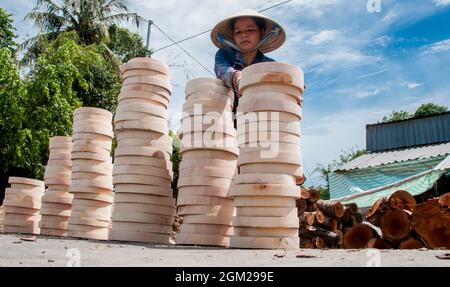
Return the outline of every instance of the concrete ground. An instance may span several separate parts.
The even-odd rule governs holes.
[[[431,266],[450,267],[450,260],[440,259],[436,257],[450,253],[449,250],[322,250],[305,249],[283,251],[269,250],[249,250],[197,247],[169,246],[159,246],[144,244],[93,241],[44,237],[40,236],[33,242],[21,240],[24,236],[12,234],[0,234],[0,267],[9,266],[46,266],[63,267],[67,265],[96,266],[147,266],[186,267],[195,266],[224,267],[247,266],[251,267],[312,266],[327,266],[336,267],[353,266],[357,267],[374,266]]]

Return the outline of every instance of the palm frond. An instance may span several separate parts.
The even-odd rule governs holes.
[[[137,28],[139,28],[141,22],[143,22],[147,20],[136,13],[118,13],[120,14],[116,14],[105,17],[103,20],[108,23],[114,24],[118,24],[124,21],[129,21],[130,19],[132,20],[132,24],[136,25]]]

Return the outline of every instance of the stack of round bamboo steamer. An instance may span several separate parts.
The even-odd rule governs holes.
[[[170,157],[172,153],[172,139],[169,135],[167,110],[171,93],[170,72],[166,64],[160,61],[149,58],[134,58],[122,66],[122,78],[123,82],[116,113],[114,120],[117,143],[115,154],[113,175],[115,188],[115,197],[110,235],[110,240],[141,242],[163,244],[171,244],[170,235],[171,235],[175,209],[175,200],[172,193],[171,182],[173,177]]]
[[[233,219],[234,234],[230,243],[231,247],[244,248],[292,249],[299,248],[299,241],[298,232],[299,224],[296,205],[296,199],[300,197],[300,187],[296,186],[297,178],[303,178],[301,151],[300,146],[300,130],[301,108],[303,89],[303,73],[298,67],[281,63],[260,63],[248,67],[243,70],[240,85],[242,95],[239,101],[237,112],[237,128],[240,154],[238,160],[239,174],[235,176],[233,184],[230,188],[230,197],[234,198],[234,204],[236,208],[236,215]]]
[[[112,124],[112,114],[108,111],[97,108],[82,107],[75,110],[73,120],[73,132],[72,136],[73,146],[71,155],[72,161],[72,172],[71,185],[69,190],[74,196],[72,204],[72,210],[68,228],[68,236],[73,237],[100,240],[107,240],[108,236],[113,200],[112,167],[111,148],[113,135]]]
[[[179,172],[177,205],[179,215],[183,216],[183,223],[180,228],[180,233],[177,237],[177,244],[192,245],[208,245],[228,247],[232,233],[232,217],[234,213],[233,201],[228,196],[228,191],[236,170],[236,163],[239,152],[237,146],[236,131],[233,125],[232,115],[233,93],[220,79],[201,78],[192,80],[186,84],[186,101],[183,108],[182,127],[180,137],[182,141],[181,152],[182,159],[180,165]]]
[[[3,203],[5,210],[4,232],[11,233],[40,234],[39,224],[41,217],[39,213],[41,206],[41,200],[45,189],[44,182],[42,181],[32,179],[17,177],[10,177],[8,181],[10,185],[10,188],[6,188],[5,193],[5,198]]]
[[[40,210],[41,217],[40,226],[42,235],[55,236],[67,236],[67,229],[72,207],[73,194],[69,193],[69,188],[71,183],[72,165],[71,157],[72,145],[72,141],[71,137],[57,136],[49,139],[49,159],[45,169],[44,180],[47,187],[45,193],[42,197],[42,206]]]

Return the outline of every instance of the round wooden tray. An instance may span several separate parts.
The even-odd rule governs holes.
[[[233,226],[247,227],[270,228],[299,228],[299,220],[297,214],[292,213],[287,217],[239,217],[237,216],[232,219]]]
[[[58,175],[61,174],[71,174],[72,170],[70,166],[62,166],[48,165],[45,167],[45,171],[44,175],[45,177],[46,173],[54,173]]]
[[[210,84],[202,83],[204,84],[190,85],[187,84],[185,91],[186,98],[189,98],[189,96],[198,93],[208,93],[212,92],[222,94],[225,96],[229,97],[233,97],[234,95],[232,90],[224,85]]]
[[[161,244],[165,244],[167,245],[172,244],[169,235],[167,234],[152,233],[142,232],[125,231],[117,230],[112,229],[110,233],[110,240],[119,241],[143,242],[148,243]]]
[[[51,153],[52,151],[53,150],[65,150],[69,152],[70,152],[71,149],[73,145],[72,142],[72,140],[69,141],[71,142],[53,142],[49,143],[49,149]]]
[[[265,111],[274,111],[290,113],[296,116],[301,120],[301,107],[298,105],[292,105],[292,103],[275,100],[253,100],[247,102],[244,104],[239,104],[237,108],[237,112],[242,113],[256,112]]]
[[[119,94],[118,99],[119,104],[124,103],[124,101],[130,100],[141,101],[146,100],[144,101],[153,104],[162,105],[167,109],[169,105],[169,100],[166,96],[154,93],[147,92],[143,91],[124,91]]]
[[[276,196],[287,197],[300,198],[301,188],[295,185],[271,184],[237,184],[233,183],[230,187],[229,192],[229,197],[250,196]]]
[[[105,149],[105,148],[93,145],[77,144],[76,143],[73,147],[72,152],[87,152],[103,154],[110,154],[111,150],[111,148]]]
[[[34,227],[25,227],[13,226],[5,225],[4,228],[4,232],[7,233],[15,233],[26,234],[30,234],[39,235],[40,233],[40,229],[38,226]]]
[[[94,165],[84,165],[76,163],[72,168],[73,173],[81,172],[94,174],[101,175],[106,175],[111,176],[112,174],[112,164],[106,163],[104,165],[100,164]]]
[[[228,188],[231,184],[232,180],[230,179],[213,177],[199,176],[193,176],[191,177],[186,177],[180,178],[179,177],[177,186],[178,188],[188,186],[211,186],[224,188]]]
[[[86,218],[79,218],[71,217],[70,222],[70,224],[80,225],[93,226],[93,227],[108,228],[110,224],[110,222],[109,221],[105,221],[101,220]]]
[[[68,221],[64,222],[59,222],[59,223],[48,221],[42,220],[39,225],[42,230],[42,228],[55,229],[63,229],[61,230],[67,229],[68,223]]]
[[[218,134],[206,132],[207,133],[199,132],[184,134],[181,141],[181,147],[186,148],[192,147],[200,149],[207,149],[214,148],[212,149],[223,148],[238,148],[238,143],[236,137],[230,135],[224,134]]]
[[[113,184],[122,184],[120,183],[129,184],[144,184],[157,186],[170,188],[171,186],[171,179],[154,176],[137,175],[133,174],[118,174],[113,176]]]
[[[70,160],[71,158],[71,153],[69,152],[65,153],[58,153],[60,154],[56,153],[50,153],[49,158],[49,160]]]
[[[41,208],[40,213],[42,215],[47,215],[56,216],[67,217],[71,216],[71,209],[65,209],[47,208]]]
[[[182,245],[200,245],[217,246],[228,247],[230,243],[230,237],[228,236],[223,235],[203,234],[198,234],[180,233],[177,237],[176,242],[177,244]]]
[[[125,193],[127,194],[131,194],[154,195],[168,197],[172,197],[173,192],[171,188],[167,188],[156,186],[151,185],[133,184],[119,184],[115,185],[115,191],[116,195]]]
[[[227,168],[229,169],[223,168],[202,167],[198,167],[196,168],[187,168],[179,169],[179,177],[185,177],[198,176],[219,177],[224,178],[233,179],[236,169],[237,168]]]
[[[231,103],[234,99],[234,94],[230,93],[226,94],[220,93],[213,91],[209,91],[205,92],[195,92],[190,94],[186,96],[186,102],[190,102],[194,103],[200,101],[207,100],[211,100],[223,102],[227,102],[231,101]]]
[[[41,203],[40,201],[36,201],[32,202],[33,201],[16,200],[12,200],[7,197],[6,195],[3,204],[4,206],[15,207],[25,208],[36,209],[40,209],[41,207]]]
[[[78,219],[91,220],[99,220],[104,221],[106,222],[110,220],[112,212],[111,211],[107,212],[93,211],[72,211],[72,215],[71,216],[70,221]]]
[[[135,164],[136,165],[145,165],[158,167],[166,169],[172,170],[172,163],[167,158],[163,159],[154,157],[138,156],[140,155],[131,156],[127,155],[123,156],[119,156],[115,155],[114,162],[114,164],[121,165]]]
[[[262,207],[245,207],[241,206],[236,208],[236,216],[257,216],[255,217],[262,216],[280,216],[284,217],[289,216],[287,217],[297,216],[298,212],[297,207],[266,207],[268,206]]]
[[[35,209],[22,207],[8,206],[4,204],[4,208],[5,214],[14,214],[33,215],[39,215],[39,209]]]
[[[112,115],[105,116],[96,114],[79,114],[73,116],[73,121],[74,123],[79,121],[90,120],[94,120],[101,121],[107,123],[111,123],[112,121]]]
[[[162,143],[157,141],[153,141],[144,139],[126,139],[118,141],[117,146],[121,147],[122,146],[142,146],[149,147],[160,150],[167,153],[171,155],[173,152],[173,148],[172,144],[166,143]]]
[[[151,85],[140,85],[132,84],[134,85],[122,86],[120,92],[121,93],[135,92],[140,93],[147,93],[156,94],[164,97],[168,99],[170,98],[171,94],[171,92],[166,89],[162,87]]]
[[[160,117],[166,119],[168,119],[168,113],[166,108],[162,105],[153,104],[145,103],[141,103],[125,104],[121,103],[117,108],[116,113],[116,115],[126,114],[127,113],[134,112],[145,113],[149,115],[152,115]]]
[[[129,211],[140,213],[158,214],[161,215],[173,216],[175,212],[175,208],[170,206],[157,205],[153,204],[141,203],[126,203],[116,202],[114,205],[114,212],[131,212]]]
[[[72,206],[73,210],[77,210],[78,207],[83,207],[102,208],[110,208],[111,206],[112,205],[106,202],[95,201],[95,200],[82,199],[75,196],[73,200]]]
[[[217,147],[211,146],[213,147],[208,147],[208,150],[224,151],[233,154],[237,157],[238,157],[239,153],[239,149],[236,147]],[[194,151],[199,150],[201,151],[206,149],[202,147],[186,147],[182,145],[180,149],[180,153],[182,154],[182,157],[184,153],[188,151]]]
[[[264,163],[257,163],[253,164],[240,165],[240,172],[244,174],[263,173],[274,173],[287,174],[299,177],[304,175],[303,168],[302,166],[291,164]]]
[[[70,167],[72,166],[72,161],[70,160],[48,160],[47,165],[47,166],[51,166]]]
[[[291,197],[268,196],[240,196],[234,198],[234,207],[248,207],[252,206],[257,207],[296,207],[296,199]]]
[[[219,235],[223,235],[232,236],[233,234],[233,227],[228,225],[224,225],[204,224],[182,224],[180,227],[180,233],[185,234],[204,234]]]
[[[169,216],[156,214],[141,213],[133,212],[122,212],[114,211],[112,215],[112,220],[113,222],[117,221],[124,222],[137,222],[158,224],[163,225],[167,225],[171,226],[173,223],[173,216]]]
[[[115,151],[115,157],[124,156],[137,156],[152,157],[156,158],[165,159],[166,161],[170,161],[170,156],[166,153],[160,150],[161,149],[156,149],[151,147],[135,146],[127,146],[123,147],[117,147]],[[131,164],[133,163],[129,163],[127,164]]]
[[[110,136],[106,135],[92,133],[88,133],[73,133],[72,136],[73,140],[95,140],[106,141],[110,141],[112,140]]]
[[[106,152],[101,154],[97,153],[85,152],[72,152],[72,160],[78,160],[76,159],[86,160],[99,161],[103,163],[111,163],[112,161],[112,159],[109,153]],[[92,163],[95,164],[97,163]]]
[[[21,196],[34,199],[39,200],[43,194],[44,190],[45,190],[44,187],[31,187],[31,189],[29,185],[16,184],[12,184],[10,188],[6,188],[5,191],[5,195],[16,196]]]
[[[70,186],[68,185],[57,185],[49,184],[47,190],[52,190],[62,192],[69,192]]]
[[[288,133],[296,135],[300,137],[301,133],[300,124],[299,122],[258,122],[258,123],[254,122],[249,124],[239,125],[237,127],[237,136],[245,135],[250,133],[263,133],[257,138],[270,138],[273,136],[277,136],[278,133]]]
[[[135,69],[152,70],[159,72],[168,76],[170,76],[170,70],[168,66],[162,61],[154,58],[141,57],[137,57],[131,59],[126,63],[121,66],[121,73],[123,73],[129,70]]]
[[[68,178],[64,178],[62,177],[58,179],[54,178],[45,178],[45,181],[47,185],[65,185],[69,186],[71,183],[71,175],[69,176],[66,177]]]
[[[8,182],[10,185],[17,184],[29,185],[30,188],[37,186],[38,187],[42,187],[45,185],[43,181],[32,179],[20,177],[9,177]]]
[[[299,116],[289,113],[274,111],[257,111],[259,112],[247,113],[248,114],[237,113],[236,117],[237,125],[241,125],[246,123],[263,122],[300,122]]]
[[[299,67],[289,64],[277,62],[266,62],[252,65],[245,68],[242,72],[242,78],[240,83],[240,87],[241,91],[246,87],[263,83],[277,84],[285,86],[292,86],[297,88],[303,92],[304,86],[304,78],[303,71]]]
[[[301,137],[297,135],[290,133],[279,132],[274,134],[261,132],[257,131],[239,135],[237,138],[239,146],[252,146],[256,143],[257,144],[260,142],[272,142],[274,141],[282,143],[287,143],[296,144],[300,145]]]
[[[129,69],[122,72],[122,80],[127,80],[125,79],[136,77],[142,77],[140,76],[146,77],[150,77],[163,81],[170,82],[170,76],[164,74],[154,70],[144,69]]]
[[[74,172],[72,175],[72,180],[76,182],[76,181],[81,180],[91,180],[97,182],[105,182],[109,183],[110,182],[112,177],[111,174],[107,175],[103,175],[94,173],[86,172]]]
[[[92,125],[88,126],[74,126],[73,128],[73,132],[74,134],[79,133],[91,133],[103,135],[112,138],[114,135],[112,130],[112,126],[107,127],[109,128],[103,127],[99,127]]]
[[[105,116],[109,117],[109,115],[112,119],[112,113],[106,110],[98,108],[88,107],[82,107],[75,109],[73,113],[74,115],[85,114],[92,114]]]
[[[298,236],[299,230],[298,232],[298,228],[261,228],[241,227],[233,227],[234,235],[239,237],[243,236],[244,237],[250,236],[248,237],[277,237],[281,238],[286,237],[294,237]]]
[[[220,108],[220,109],[216,107],[196,107],[188,109],[183,109],[181,118],[192,117],[198,117],[206,115],[211,115],[209,116],[213,118],[222,117],[231,117],[232,109],[230,106],[224,106]]]
[[[188,161],[192,160],[196,161],[199,159],[212,159],[230,161],[235,161],[237,157],[236,155],[226,151],[212,150],[206,149],[202,149],[200,150],[195,150],[187,151],[183,153],[182,161]]]
[[[67,233],[67,237],[80,238],[98,240],[108,240],[108,236],[109,230],[108,228],[98,228],[92,229],[88,231],[82,231],[76,230],[74,229],[78,229],[79,225],[69,225]]]
[[[152,120],[125,120],[123,121],[119,121],[115,122],[115,129],[117,130],[128,129],[135,129],[150,130],[162,133],[163,134],[168,134],[169,130],[167,121],[161,124]]]
[[[130,77],[122,80],[122,86],[135,85],[151,85],[161,87],[169,91],[171,91],[172,87],[170,81],[170,79],[166,77],[163,79],[159,79],[152,76],[133,76],[135,77]]]
[[[20,214],[9,213],[5,213],[4,216],[4,218],[7,223],[11,220],[15,220],[30,221],[40,221],[41,219],[41,215],[39,214],[30,215]],[[11,225],[13,224],[8,224]]]
[[[233,106],[231,99],[224,98],[227,100],[222,100],[204,99],[200,99],[194,100],[196,101],[190,100],[186,101],[183,105],[183,110],[187,110],[192,109],[196,106],[200,106],[203,108],[207,107],[211,108],[215,108],[219,111],[221,111],[227,108],[232,108]]]
[[[234,127],[230,122],[229,125],[221,125],[217,124],[211,125],[213,124],[195,125],[194,124],[187,122],[186,121],[182,127],[182,132],[180,133],[184,136],[186,134],[205,132],[217,134],[223,134],[228,135],[234,137],[238,136],[237,135],[236,129]]]
[[[178,188],[178,193],[179,195],[183,194],[185,195],[190,194],[188,195],[208,196],[227,197],[228,193],[228,188],[223,187],[203,186],[185,186],[187,187],[182,187]]]
[[[113,184],[112,180],[99,180],[79,179],[72,179],[72,184],[70,188],[70,192],[75,191],[72,187],[73,186],[80,186],[84,188],[85,188],[85,192],[88,192],[88,189],[85,187],[91,187],[99,189],[104,189],[108,191],[113,190]]]
[[[47,215],[43,215],[41,219],[41,221],[54,222],[68,222],[70,218],[70,217],[59,216]]]
[[[71,204],[73,199],[73,195],[69,194],[66,196],[55,196],[49,195],[46,193],[42,198],[42,203],[52,203],[67,204]]]
[[[77,140],[73,140],[73,145],[82,146],[94,146],[98,148],[102,148],[106,150],[111,151],[112,147],[112,141],[110,140],[103,140],[85,139],[75,139]]]
[[[219,205],[224,206],[233,207],[233,200],[229,198],[219,197],[207,196],[185,195],[179,195],[177,199],[177,206],[196,205]]]
[[[113,189],[111,188],[101,188],[93,186],[85,185],[78,184],[77,182],[73,182],[69,189],[69,192],[77,194],[78,193],[84,193],[103,194],[109,194],[111,193]]]
[[[112,224],[112,231],[124,231],[139,232],[150,233],[167,234],[171,234],[172,230],[172,226],[170,225],[150,224],[142,223],[126,222],[114,221]]]
[[[198,215],[184,215],[183,218],[183,224],[205,224],[226,225],[232,225],[232,218],[229,216],[218,216]]]
[[[291,175],[279,174],[236,174],[233,181],[233,185],[246,184],[281,184],[291,186],[295,186],[296,182],[295,181],[295,177]]]
[[[303,161],[301,154],[297,153],[293,153],[279,152],[277,156],[270,158],[261,158],[261,152],[253,152],[251,153],[240,153],[237,164],[239,166],[247,164],[258,163],[276,163],[295,164],[301,166]]]
[[[159,177],[166,178],[171,180],[173,178],[173,174],[172,170],[171,170],[164,168],[155,167],[143,165],[114,165],[113,174],[113,175],[126,174],[145,175],[149,175]]]
[[[67,237],[68,232],[66,231],[68,230],[53,229],[45,228],[41,228],[40,233],[41,235],[50,236],[63,237]]]
[[[243,92],[244,96],[248,95],[252,93],[258,93],[275,92],[280,93],[287,94],[295,98],[297,98],[303,101],[303,91],[295,87],[284,85],[265,83],[261,83],[258,85],[248,86]]]
[[[111,192],[109,193],[100,194],[92,193],[73,193],[74,196],[79,199],[83,199],[96,201],[108,203],[112,204],[114,199],[113,193]]]
[[[162,134],[157,132],[142,130],[126,130],[124,131],[116,131],[116,137],[118,141],[120,141],[128,139],[143,139],[148,140],[153,142],[154,141],[159,144],[166,143],[170,143],[171,146],[173,140],[172,139],[169,135]]]
[[[263,249],[299,249],[300,238],[296,237],[253,237],[247,236],[249,237],[239,236],[233,236],[230,240],[230,247],[235,248]]]
[[[113,126],[112,125],[111,121],[107,121],[102,119],[82,119],[78,118],[77,120],[74,120],[73,125],[73,127],[80,128],[93,126],[99,128],[105,129],[107,130],[111,128]]]
[[[168,120],[164,118],[157,116],[140,112],[123,112],[125,113],[116,114],[114,120],[114,122],[117,126],[117,123],[124,121],[135,121],[150,122],[156,124],[162,125],[166,125],[168,124]]]
[[[120,203],[145,203],[159,205],[164,206],[168,206],[174,208],[175,206],[175,198],[154,195],[142,194],[121,193],[117,193],[114,200],[115,204]]]
[[[237,159],[231,160],[226,160],[210,158],[202,158],[204,159],[199,158],[201,159],[191,160],[182,160],[180,163],[179,168],[181,169],[196,168],[203,168],[201,167],[209,168],[207,167],[213,168],[234,169],[236,169],[237,165],[236,166]]]
[[[293,95],[290,93],[286,93],[279,91],[276,89],[268,89],[273,86],[271,85],[268,87],[266,84],[264,87],[265,89],[254,90],[248,89],[245,90],[245,95],[240,98],[239,103],[245,103],[251,99],[266,100],[271,100],[275,99],[290,102],[295,105],[296,104],[302,104],[303,98],[297,94],[298,95]]]
[[[232,206],[214,205],[187,205],[183,206],[178,206],[178,214],[181,215],[204,215],[213,216],[228,217],[232,217],[234,213],[234,207]]]

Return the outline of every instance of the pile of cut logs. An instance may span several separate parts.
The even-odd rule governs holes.
[[[406,191],[400,190],[392,194],[389,198],[383,197],[376,201],[366,214],[366,220],[381,230],[379,234],[374,228],[368,224],[357,224],[345,233],[343,244],[346,248],[372,248],[385,249],[396,248],[400,249],[439,248],[450,248],[450,214],[449,209],[450,197],[450,193],[446,193],[439,198],[434,198],[417,205],[415,198]]]
[[[317,248],[321,249],[328,248],[341,248],[342,246],[344,235],[350,228],[362,222],[362,215],[358,212],[358,208],[356,204],[350,204],[344,205],[339,202],[324,201],[319,199],[319,192],[314,189],[306,189],[302,188],[301,193],[301,198],[297,200],[297,206],[300,225],[299,235],[301,248]]]

